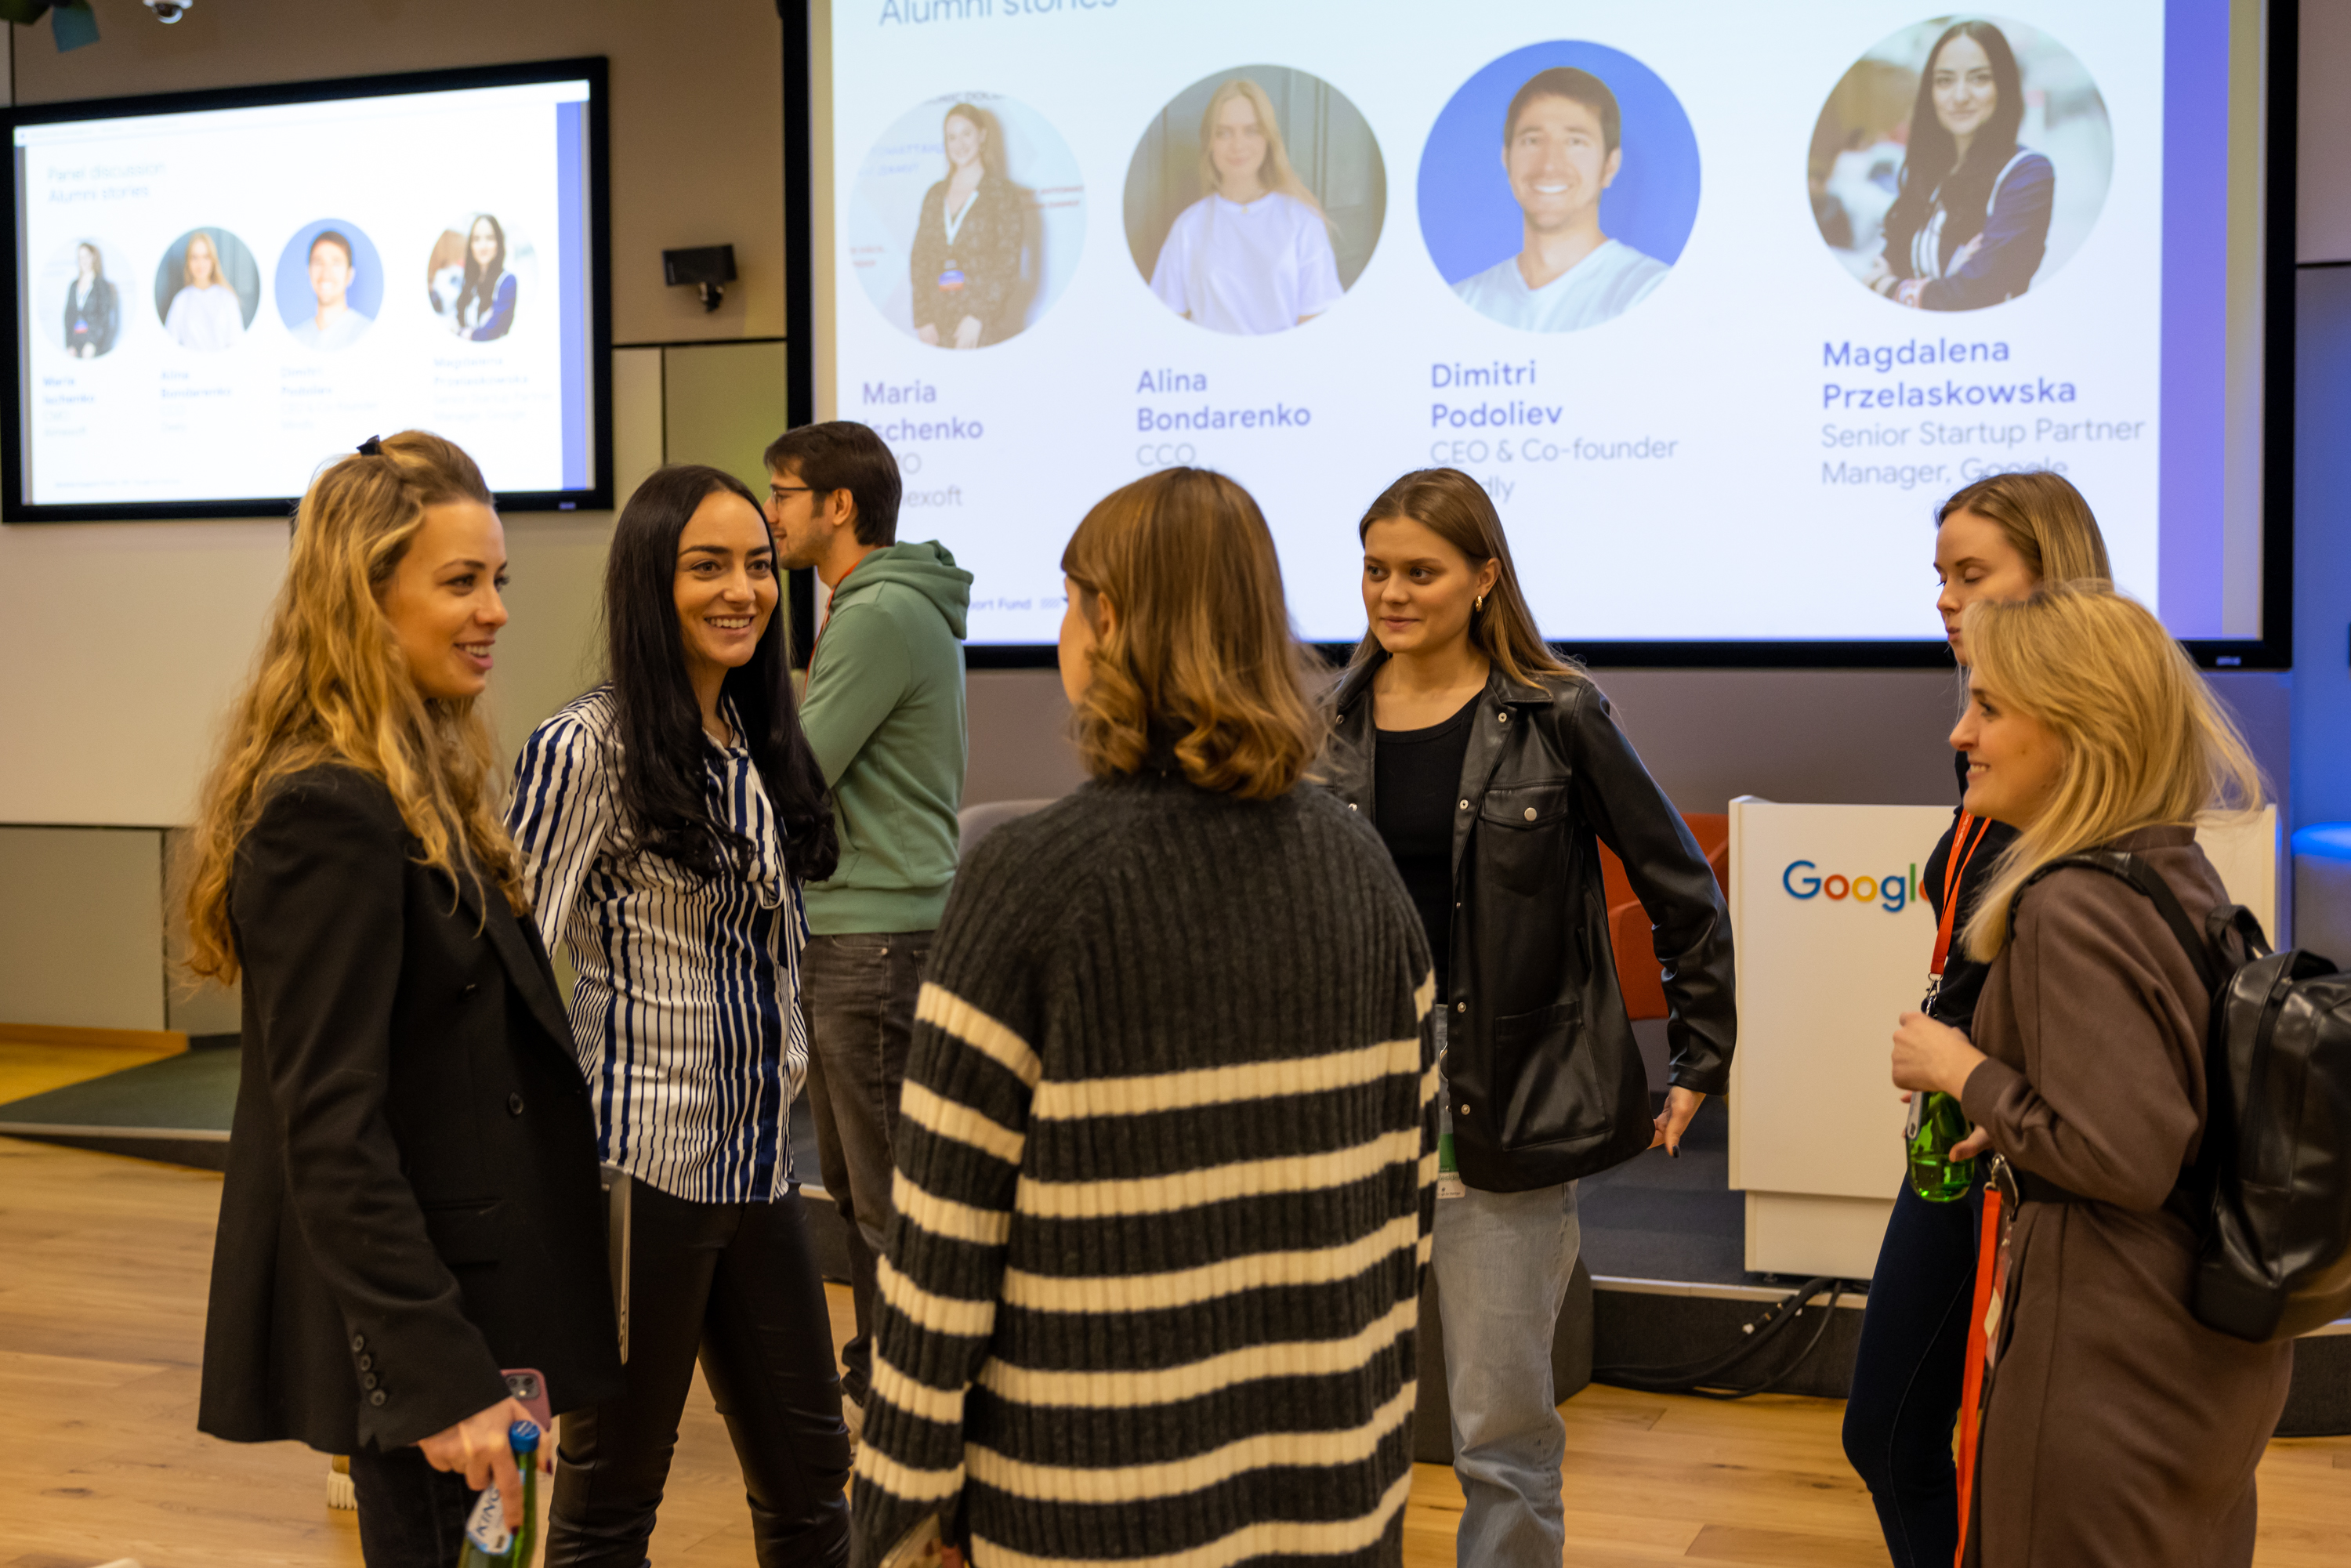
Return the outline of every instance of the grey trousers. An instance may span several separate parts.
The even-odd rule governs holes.
[[[857,1333],[841,1352],[844,1394],[862,1406],[871,1382],[876,1268],[889,1219],[897,1119],[917,996],[932,948],[935,932],[812,935],[800,958],[800,1001],[807,1017],[811,1045],[807,1087],[816,1128],[820,1177],[846,1227]]]

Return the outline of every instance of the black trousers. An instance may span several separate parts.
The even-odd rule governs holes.
[[[548,1568],[635,1568],[645,1561],[697,1354],[737,1454],[752,1513],[756,1558],[761,1568],[846,1564],[849,1557],[847,1481],[852,1461],[824,1293],[807,1239],[804,1206],[797,1191],[773,1202],[719,1205],[689,1202],[633,1184],[630,1351],[622,1398],[563,1416],[546,1562]]]
[[[350,1471],[355,1492],[362,1557],[367,1568],[455,1568],[460,1560],[464,1527],[473,1497],[462,1474],[434,1469],[417,1448],[409,1445],[386,1454],[365,1448],[350,1456]]]
[[[1933,1204],[1918,1197],[1905,1181],[1887,1228],[1868,1296],[1843,1432],[1845,1454],[1870,1490],[1895,1568],[1945,1568],[1958,1549],[1957,1477],[1950,1448],[1961,1397],[1981,1208],[1980,1186],[1962,1200]]]

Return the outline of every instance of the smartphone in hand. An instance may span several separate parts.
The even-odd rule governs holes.
[[[543,1376],[537,1369],[523,1368],[519,1369],[503,1369],[502,1374],[511,1396],[527,1408],[543,1433],[552,1432],[552,1417]]]

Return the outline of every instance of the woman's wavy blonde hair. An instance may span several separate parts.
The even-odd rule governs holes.
[[[1966,933],[1967,951],[1984,963],[1997,956],[2009,936],[2011,903],[2031,876],[2052,861],[2151,826],[2193,825],[2200,819],[2258,810],[2265,799],[2260,771],[2233,720],[2220,706],[2188,656],[2147,608],[2098,585],[2050,583],[2022,601],[1976,601],[1962,615],[1976,697],[2039,721],[2057,739],[2063,757],[2047,803],[1999,861]]]
[[[490,875],[516,913],[528,909],[517,858],[497,811],[497,753],[475,701],[426,698],[413,683],[380,601],[386,584],[434,505],[462,501],[494,504],[477,466],[457,445],[431,434],[409,432],[380,440],[380,452],[343,457],[315,480],[298,508],[287,568],[256,667],[232,709],[183,852],[181,874],[190,936],[187,967],[195,975],[233,982],[241,967],[228,907],[235,851],[277,779],[323,763],[348,766],[384,782],[422,850],[421,861],[452,877]]]
[[[1080,594],[1080,611],[1099,629],[1101,599],[1106,596],[1114,613],[1091,656],[1092,679],[1073,715],[1080,758],[1096,779],[1134,774],[1167,754],[1195,786],[1247,799],[1274,799],[1296,786],[1320,751],[1324,724],[1310,694],[1307,654],[1291,632],[1278,555],[1267,524],[1249,493],[1220,474],[1173,467],[1113,492],[1088,512],[1065,549],[1061,567]]]

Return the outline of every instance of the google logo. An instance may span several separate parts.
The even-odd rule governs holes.
[[[1917,897],[1917,867],[1913,862],[1906,874],[1897,873],[1881,878],[1865,875],[1849,878],[1842,873],[1816,874],[1816,863],[1805,859],[1790,862],[1782,876],[1783,888],[1793,898],[1803,901],[1822,896],[1835,902],[1850,898],[1858,903],[1877,903],[1887,914],[1897,914]]]

